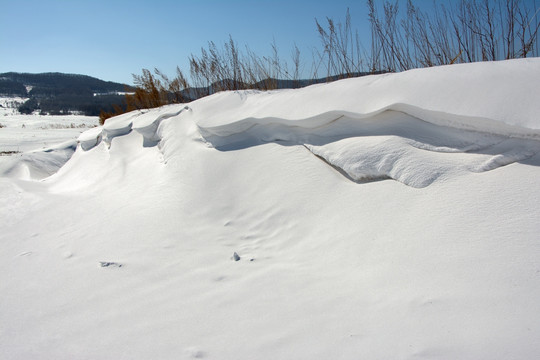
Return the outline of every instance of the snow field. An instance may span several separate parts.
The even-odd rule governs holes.
[[[540,279],[538,206],[540,202],[537,124],[540,102],[532,102],[537,93],[512,94],[526,77],[539,71],[540,63],[534,60],[437,68],[339,82],[294,91],[221,93],[192,103],[123,115],[81,135],[72,157],[51,176],[22,179],[11,172],[0,178],[0,247],[0,294],[0,347],[7,359],[33,358],[226,359],[481,359],[536,358],[538,354]],[[473,92],[488,93],[502,78],[507,80],[503,89],[471,99]],[[48,161],[35,158],[35,169]],[[503,97],[515,101],[501,105]],[[394,102],[408,105],[397,110]]]
[[[73,115],[57,116],[21,115],[5,113],[0,119],[1,126],[0,131],[0,175],[28,179],[40,179],[52,175],[69,160],[76,148],[78,137],[90,128],[98,126],[99,121],[98,117],[93,117]],[[2,110],[9,111],[13,109],[6,108]]]

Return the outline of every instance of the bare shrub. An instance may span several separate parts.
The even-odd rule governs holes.
[[[490,61],[534,56],[538,56],[538,32],[540,25],[538,18],[539,9],[530,8],[531,4],[520,0],[461,0],[453,6],[446,7],[444,3],[435,4],[433,11],[427,12],[414,5],[411,0],[407,0],[406,13],[399,12],[398,1],[386,1],[382,4],[383,14],[379,15],[379,8],[374,0],[367,0],[372,36],[370,60],[371,68],[390,71],[400,71],[412,68],[451,64],[463,62]]]

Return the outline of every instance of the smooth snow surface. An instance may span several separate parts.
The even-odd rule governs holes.
[[[39,181],[40,176],[5,170],[0,180],[0,279],[0,348],[5,359],[191,359],[532,359],[540,356],[540,186],[540,96],[535,79],[540,78],[540,58],[512,61],[449,66],[353,79],[296,90],[224,92],[190,103],[122,115],[80,135],[75,153],[54,174]],[[36,164],[51,164],[46,155],[59,152],[49,151]],[[66,143],[54,149],[70,149]]]

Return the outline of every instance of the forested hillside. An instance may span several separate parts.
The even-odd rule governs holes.
[[[10,72],[0,74],[0,95],[9,96],[17,96],[29,98],[18,110],[23,113],[30,113],[38,109],[41,113],[54,114],[64,114],[76,112],[92,116],[97,116],[101,110],[111,110],[114,104],[121,105],[124,100],[124,92],[134,91],[129,85],[105,81],[84,75],[57,73],[47,73],[35,74]]]

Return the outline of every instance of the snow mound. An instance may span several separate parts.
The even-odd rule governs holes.
[[[222,92],[194,102],[188,106],[174,105],[148,111],[129,113],[109,120],[103,128],[89,130],[78,138],[83,150],[91,149],[104,141],[110,149],[112,139],[128,134],[133,130],[142,135],[144,147],[157,146],[164,140],[158,131],[161,121],[176,117],[195,123],[201,138],[210,146],[222,151],[232,151],[271,142],[287,146],[302,146],[350,179],[356,182],[391,179],[416,188],[422,188],[436,181],[452,178],[468,172],[483,172],[528,159],[540,151],[540,94],[529,79],[540,76],[540,59],[524,59],[513,61],[460,65],[408,71],[403,73],[371,76],[312,86],[304,89],[267,92],[251,91]]]

